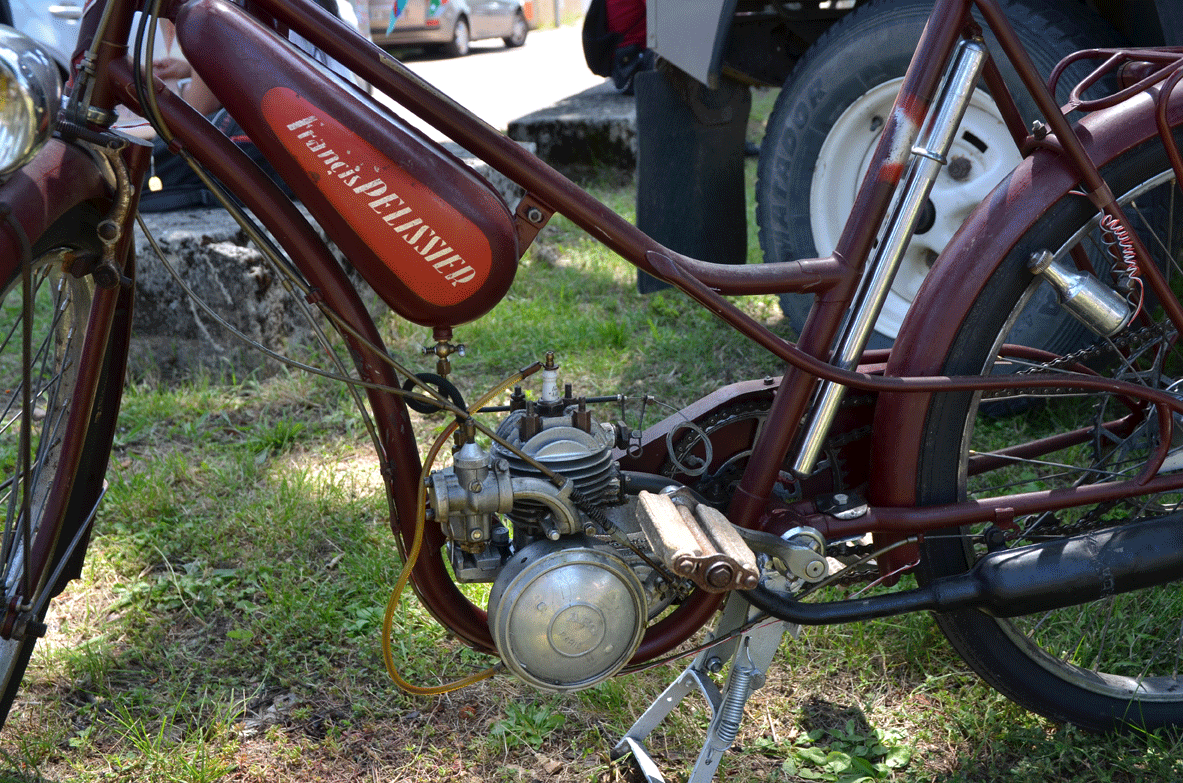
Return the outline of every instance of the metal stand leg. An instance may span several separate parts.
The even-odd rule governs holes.
[[[779,620],[757,626],[729,641],[703,651],[679,677],[673,681],[638,719],[610,754],[614,760],[632,754],[648,783],[664,783],[664,778],[643,743],[646,737],[695,689],[702,693],[713,715],[704,742],[688,783],[710,783],[722,756],[731,746],[737,736],[745,705],[752,692],[764,684],[766,672],[786,631],[796,636],[799,627]],[[737,593],[733,593],[726,604],[715,633],[716,637],[724,636],[745,625],[756,611]],[[723,692],[711,679],[710,674],[720,672],[728,656],[733,661]]]

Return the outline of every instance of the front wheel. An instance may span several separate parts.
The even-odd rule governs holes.
[[[0,500],[4,521],[0,566],[3,576],[5,606],[20,597],[36,607],[42,597],[56,595],[70,578],[78,576],[89,537],[89,523],[100,497],[120,400],[130,326],[130,286],[120,297],[101,365],[92,369],[100,374],[91,410],[78,409],[74,393],[87,368],[82,359],[97,295],[92,276],[75,277],[69,269],[102,251],[94,228],[101,216],[85,205],[68,213],[34,243],[27,291],[19,258],[4,259],[0,271],[0,308],[4,325],[0,330],[0,467],[3,471]],[[37,639],[33,634],[21,639],[0,639],[0,726],[7,717]],[[29,546],[44,526],[56,524],[60,514],[61,525],[47,574],[28,573]],[[87,427],[77,471],[59,470],[59,463],[66,463],[65,436],[83,426]],[[28,341],[21,315],[32,314]],[[43,605],[35,620],[44,618]],[[32,361],[23,361],[26,349]]]
[[[1154,409],[1117,395],[1055,389],[1055,377],[1070,370],[1064,363],[1023,361],[1014,348],[1014,327],[1037,283],[1025,267],[1032,253],[1047,250],[1071,264],[1070,250],[1080,247],[1097,270],[1109,269],[1118,238],[1099,226],[1100,217],[1088,199],[1073,192],[1056,203],[1016,245],[964,319],[941,373],[960,375],[1006,371],[1037,372],[1048,377],[1048,388],[1027,394],[1024,416],[1005,416],[1007,408],[978,394],[935,395],[927,413],[917,487],[919,501],[930,504],[1122,481],[1136,476],[1158,445],[1160,428]],[[1183,725],[1183,592],[1175,583],[1068,608],[1011,619],[998,619],[976,610],[961,610],[938,616],[938,623],[960,655],[992,686],[1036,713],[1094,730]],[[1180,280],[1183,240],[1180,192],[1160,141],[1152,140],[1101,169],[1145,245],[1169,280]],[[1142,298],[1130,295],[1141,311],[1130,326],[1073,357],[1074,367],[1162,390],[1183,389],[1183,352],[1177,328],[1150,297]],[[1018,531],[1007,544],[1018,546],[1181,513],[1183,490],[1144,495],[1016,519]],[[930,534],[923,548],[919,577],[924,580],[963,572],[986,552],[985,529],[977,527]],[[1172,440],[1160,475],[1183,470],[1183,421],[1166,424]],[[1100,273],[1100,279],[1119,290],[1120,271]],[[1020,452],[1018,444],[1038,444]]]

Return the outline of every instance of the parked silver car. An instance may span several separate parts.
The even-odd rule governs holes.
[[[519,0],[370,0],[369,8],[372,36],[375,43],[385,46],[435,46],[449,56],[462,56],[468,53],[470,41],[501,37],[507,47],[517,47],[524,44],[529,28],[529,9]],[[392,28],[390,21],[396,2],[398,7],[396,20]]]
[[[0,0],[0,24],[11,18],[12,25],[44,46],[63,70],[63,75],[68,71],[70,58],[77,42],[79,22],[84,8],[84,0]],[[349,24],[357,27],[364,33],[354,8],[353,0],[332,0],[330,4],[335,4],[338,16]],[[159,54],[163,45],[158,37],[157,44]],[[181,56],[179,52],[169,52],[167,56]]]
[[[15,27],[44,45],[65,72],[77,38],[78,25],[83,9],[83,0],[53,0],[49,2],[42,0],[5,0]]]

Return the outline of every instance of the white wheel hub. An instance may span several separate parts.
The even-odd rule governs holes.
[[[1022,160],[993,100],[984,91],[976,89],[948,156],[949,162],[939,174],[930,196],[934,214],[931,226],[914,236],[906,252],[874,330],[884,336],[893,339],[930,266],[974,207]],[[817,253],[822,257],[834,251],[882,131],[903,79],[894,79],[870,89],[841,115],[825,139],[816,162],[810,189],[810,223]]]

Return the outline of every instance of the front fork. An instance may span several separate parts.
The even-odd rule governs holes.
[[[77,476],[89,467],[81,464],[88,441],[94,402],[98,394],[118,394],[118,390],[99,389],[117,316],[127,321],[131,315],[116,316],[120,310],[130,311],[131,280],[124,274],[132,253],[134,237],[132,229],[141,183],[150,163],[152,144],[112,134],[107,143],[94,152],[115,193],[107,216],[97,227],[104,246],[102,257],[68,272],[78,275],[93,274],[98,290],[90,312],[88,331],[80,359],[77,384],[73,387],[70,418],[65,428],[52,486],[53,490],[42,517],[42,522],[28,546],[25,566],[17,595],[10,595],[0,618],[0,638],[19,638],[44,634],[44,627],[39,621],[53,590],[74,558],[78,545],[87,539],[95,510],[104,490],[101,478],[91,486],[77,486]],[[27,268],[33,260],[27,251],[36,237],[29,238],[23,263]],[[106,379],[110,383],[122,383],[122,370]],[[33,416],[30,403],[21,418]],[[27,504],[22,517],[30,519]],[[114,422],[103,422],[101,426],[114,427]],[[129,327],[123,322],[120,334]]]

